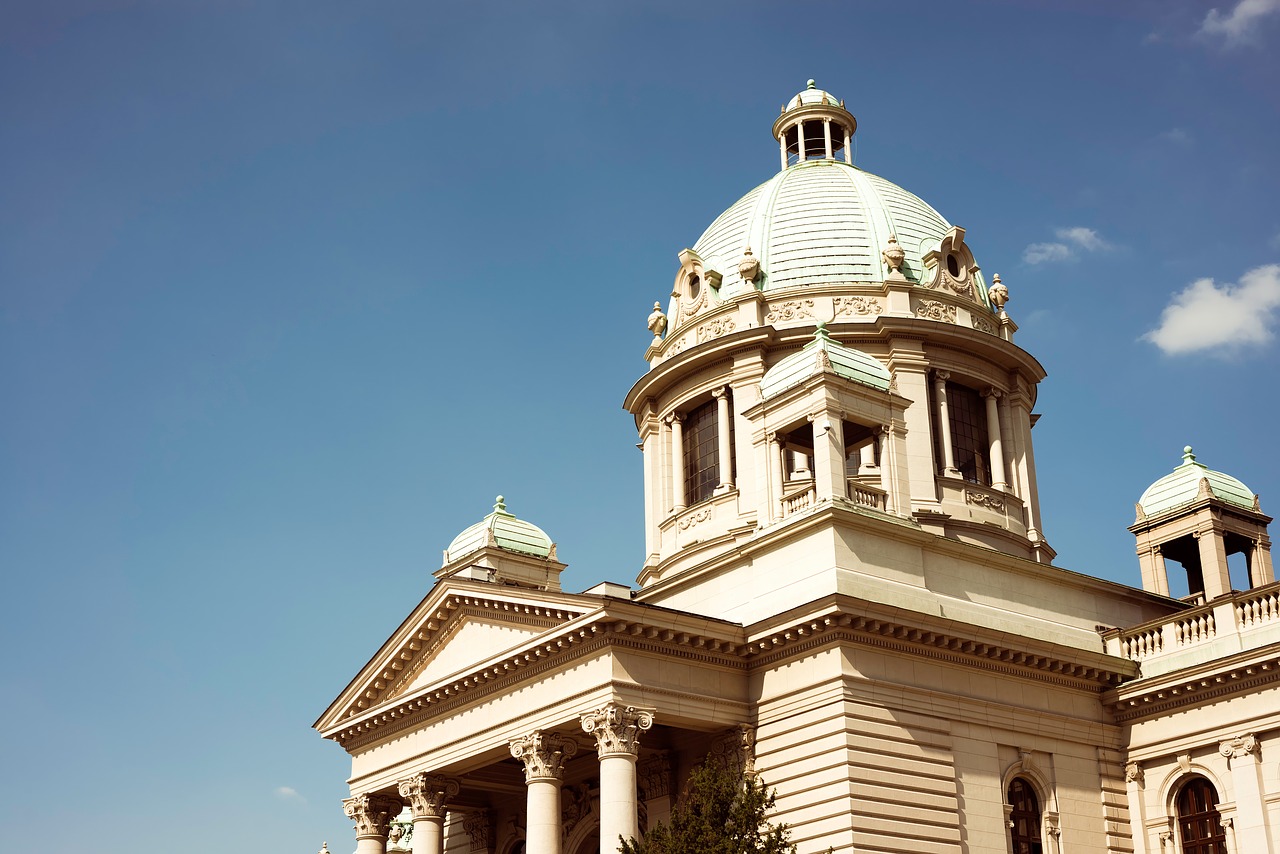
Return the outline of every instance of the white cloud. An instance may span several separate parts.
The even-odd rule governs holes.
[[[1089,252],[1109,250],[1112,246],[1101,238],[1095,230],[1083,227],[1058,228],[1054,234],[1060,239],[1072,243]]]
[[[1223,37],[1226,46],[1235,46],[1252,41],[1256,34],[1256,28],[1260,20],[1271,14],[1280,13],[1280,0],[1239,0],[1231,10],[1225,13],[1214,7],[1209,11],[1200,27],[1200,34]]]
[[[301,794],[291,787],[287,786],[280,786],[275,789],[274,793],[277,798],[284,800],[291,800],[306,804],[306,800]]]
[[[1180,127],[1175,127],[1158,134],[1158,138],[1165,142],[1180,146],[1189,146],[1192,142],[1192,138],[1188,131]]]
[[[1199,279],[1174,295],[1162,312],[1160,326],[1142,336],[1170,356],[1206,351],[1228,354],[1245,347],[1265,344],[1274,337],[1275,312],[1280,308],[1280,263],[1255,268],[1245,273],[1238,284],[1225,283],[1219,287],[1212,279]]]
[[[1060,228],[1055,230],[1056,242],[1033,243],[1024,248],[1023,259],[1025,263],[1032,264],[1073,260],[1077,255],[1078,250],[1089,252],[1107,251],[1113,248],[1111,244],[1105,240],[1093,229],[1078,226],[1074,227]]]
[[[1027,264],[1038,264],[1048,262],[1067,260],[1074,256],[1069,247],[1061,243],[1033,243],[1024,248],[1023,259]]]

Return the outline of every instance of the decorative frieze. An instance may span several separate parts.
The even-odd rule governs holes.
[[[711,518],[714,510],[713,506],[706,506],[696,510],[680,519],[677,524],[680,530],[687,530]]]
[[[955,306],[936,300],[922,300],[916,305],[915,314],[919,318],[955,324],[957,317],[957,310]]]
[[[834,316],[874,316],[882,313],[882,305],[880,301],[874,298],[857,295],[851,296],[838,296],[833,299],[834,311]]]
[[[526,783],[540,779],[562,780],[565,763],[576,754],[578,747],[577,742],[554,733],[533,732],[528,735],[514,739],[510,742],[509,747],[512,756],[524,763]]]
[[[343,800],[344,812],[354,822],[357,839],[364,837],[375,837],[384,839],[388,836],[391,822],[402,808],[401,800],[386,795],[372,794],[362,794]]]
[[[977,330],[993,336],[997,334],[997,329],[994,323],[979,316],[973,316],[971,320],[973,328]]]
[[[1003,499],[985,492],[969,489],[964,490],[966,504],[981,506],[999,512],[1003,512],[1004,508],[1004,503]]]
[[[813,317],[814,302],[811,298],[802,300],[796,300],[786,301],[773,305],[765,317],[766,323],[771,324]]]
[[[584,731],[596,735],[598,754],[601,758],[615,754],[637,755],[639,749],[638,734],[651,728],[654,720],[651,712],[629,706],[625,707],[611,704],[581,716],[581,724]]]
[[[445,802],[456,795],[459,790],[459,783],[452,778],[424,773],[420,773],[398,783],[399,794],[409,803],[415,818],[443,818],[445,814]]]
[[[734,317],[724,317],[702,324],[696,328],[696,341],[700,343],[718,338],[726,334],[734,332],[736,328]]]

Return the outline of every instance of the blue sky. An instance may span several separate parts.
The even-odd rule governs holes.
[[[1008,284],[1019,343],[1046,365],[1035,438],[1046,533],[1062,566],[1136,585],[1132,502],[1193,443],[1203,462],[1243,478],[1274,514],[1280,506],[1280,466],[1274,453],[1280,265],[1280,0],[917,3],[475,4],[69,0],[0,4],[0,498],[2,757],[0,850],[131,852],[179,842],[186,852],[351,850],[351,826],[341,813],[347,757],[308,726],[425,592],[452,535],[487,513],[496,493],[558,540],[567,589],[634,579],[642,558],[640,455],[621,398],[642,370],[650,306],[669,292],[677,257],[721,211],[778,168],[769,128],[781,105],[812,76],[859,117],[857,164],[916,192],[966,232],[980,264]]]

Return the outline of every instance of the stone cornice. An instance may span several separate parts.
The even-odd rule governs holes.
[[[1129,722],[1158,716],[1240,694],[1254,692],[1265,686],[1280,686],[1280,644],[1263,651],[1252,650],[1148,679],[1135,680],[1106,693],[1102,700],[1120,722]]]

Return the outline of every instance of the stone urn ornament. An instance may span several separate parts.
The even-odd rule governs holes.
[[[898,242],[895,235],[891,234],[888,239],[888,243],[886,247],[882,252],[882,257],[890,272],[890,276],[895,277],[904,277],[901,269],[905,259],[905,253]]]
[[[668,321],[666,316],[661,310],[660,303],[655,301],[653,308],[653,312],[649,315],[647,325],[649,330],[653,333],[655,341],[661,340],[667,329],[668,325]]]
[[[752,251],[749,246],[744,249],[743,256],[738,265],[738,270],[743,281],[750,283],[754,283],[759,275],[760,269],[760,263],[758,259],[753,256]]]
[[[1000,313],[1003,314],[1005,305],[1009,299],[1008,289],[1001,281],[1000,274],[994,274],[991,287],[988,290],[988,295],[991,302]]]

